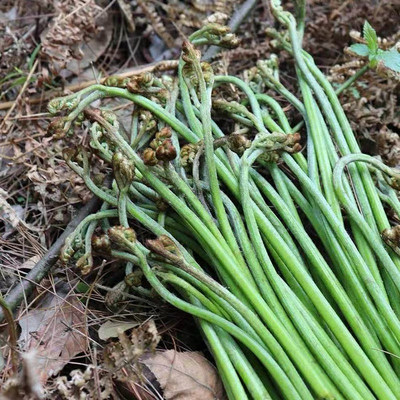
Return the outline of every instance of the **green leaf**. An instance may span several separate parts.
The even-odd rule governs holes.
[[[41,47],[41,44],[38,44],[34,50],[29,58],[28,63],[28,70],[30,71],[32,68],[35,60],[38,54]]]
[[[376,32],[368,22],[369,21],[365,21],[363,29],[363,36],[367,43],[367,45],[371,54],[376,54],[376,53],[378,49],[378,40]]]
[[[5,78],[0,79],[0,84],[2,84],[16,77],[18,77],[22,74],[20,72],[16,71],[12,72],[11,72],[4,77]]]
[[[26,76],[23,76],[19,78],[14,80],[12,84],[9,86],[9,90],[10,89],[23,84],[26,80]]]
[[[76,287],[76,289],[75,287],[76,292],[80,293],[84,293],[88,292],[88,291],[90,288],[90,286],[85,283],[81,282],[79,282]]]
[[[368,56],[369,54],[369,49],[367,45],[358,43],[350,46],[351,51],[352,51],[358,55],[363,56]]]
[[[395,49],[391,49],[393,50],[385,51],[381,52],[377,57],[378,60],[383,62],[386,68],[388,68],[396,72],[400,72],[400,53]]]

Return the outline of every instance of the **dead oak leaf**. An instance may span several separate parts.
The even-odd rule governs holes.
[[[22,350],[27,351],[35,349],[37,356],[37,369],[40,376],[41,383],[44,384],[50,376],[57,374],[72,358],[81,353],[86,351],[87,347],[87,329],[84,314],[84,308],[82,304],[75,295],[71,295],[64,297],[61,295],[57,296],[49,292],[41,301],[39,306],[35,309],[30,311],[18,320],[21,327],[20,344]]]
[[[214,366],[199,352],[178,352],[174,350],[167,350],[148,355],[141,360],[151,371],[154,375],[162,388],[164,396],[166,400],[187,400],[191,399],[212,400],[226,400],[222,383]]]

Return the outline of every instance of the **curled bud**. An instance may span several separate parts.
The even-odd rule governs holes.
[[[238,47],[240,43],[240,39],[234,34],[233,33],[229,33],[225,35],[224,36],[218,43],[219,46],[225,48],[232,49]]]
[[[285,134],[280,132],[273,132],[272,134],[268,134],[263,132],[258,134],[252,143],[252,147],[257,148],[261,148],[265,150],[265,153],[261,157],[264,161],[269,162],[278,162],[280,155],[284,152],[293,153],[297,152],[301,150],[301,145],[298,143],[300,139],[300,133],[289,134]]]
[[[150,239],[146,241],[146,246],[155,253],[160,255],[162,256],[166,256],[168,252],[169,253],[176,256],[181,257],[182,257],[182,255],[174,241],[168,236],[166,235],[161,235],[156,239],[152,240]]]
[[[142,110],[139,115],[140,119],[140,125],[139,123],[140,129],[141,131],[148,132],[153,131],[157,126],[157,122],[152,113],[147,110]]]
[[[261,155],[259,158],[265,162],[270,163],[276,163],[279,161],[280,157],[280,153],[277,151],[270,151]]]
[[[114,226],[108,229],[108,236],[111,242],[115,244],[122,249],[129,250],[135,245],[136,239],[136,235],[135,231],[131,228],[126,227],[122,226]]]
[[[219,24],[217,23],[210,23],[204,27],[204,32],[207,32],[208,34],[217,35],[224,35],[230,32],[230,28],[228,26]]]
[[[210,83],[212,81],[214,74],[213,70],[210,64],[206,62],[201,62],[201,64],[200,65],[203,73],[204,79],[206,83]]]
[[[166,139],[171,138],[172,134],[171,132],[171,128],[169,127],[165,127],[160,130],[160,131],[156,133],[156,137],[163,140]]]
[[[85,120],[84,113],[79,113],[77,117],[76,118],[73,123],[74,123],[74,126],[78,127],[82,126],[83,121]]]
[[[112,162],[115,179],[120,190],[124,189],[131,184],[135,176],[135,172],[134,163],[131,161],[120,152],[113,153]]]
[[[70,127],[70,121],[66,118],[68,117],[58,117],[53,120],[49,125],[47,129],[47,133],[50,135],[53,135],[56,139],[64,137],[68,131]]]
[[[79,235],[73,237],[69,236],[66,240],[65,243],[60,252],[60,259],[62,263],[67,263],[77,252],[77,251],[83,247],[83,241],[81,236]]]
[[[291,147],[285,147],[285,151],[289,153],[297,153],[301,151],[302,149],[302,147],[300,143],[296,143]]]
[[[105,79],[103,84],[106,86],[113,87],[125,88],[126,87],[128,82],[129,82],[129,78],[118,76],[110,76]]]
[[[142,283],[143,272],[140,270],[136,270],[126,276],[124,280],[127,286],[132,287],[137,287],[141,285]]]
[[[59,258],[62,264],[67,264],[72,257],[75,253],[75,249],[68,243],[66,243],[61,249]]]
[[[228,143],[230,150],[234,151],[234,152],[239,154],[243,154],[245,150],[251,146],[251,142],[245,135],[239,134],[230,134],[228,138]]]
[[[270,58],[267,60],[261,60],[257,61],[257,65],[258,71],[261,77],[268,83],[269,79],[273,79],[279,81],[279,79],[275,73],[278,69],[279,64],[278,62],[278,58],[275,54],[271,54]]]
[[[174,86],[177,81],[177,79],[169,75],[163,75],[161,78],[161,80],[163,84],[167,89],[167,90],[171,91],[173,90],[175,86]]]
[[[92,270],[93,266],[93,259],[91,255],[89,254],[85,254],[79,258],[76,263],[77,268],[80,270],[82,275],[87,275]]]
[[[152,120],[147,121],[146,126],[146,130],[147,132],[151,131],[157,127],[157,121],[154,119],[150,119]]]
[[[104,234],[104,235],[99,236],[95,235],[92,236],[92,247],[94,251],[100,254],[104,254],[107,255],[111,253],[111,242],[108,236]]]
[[[171,128],[169,127],[165,127],[163,128],[155,134],[155,138],[151,141],[150,146],[151,148],[155,150],[162,144],[165,139],[167,139],[171,138],[172,134],[171,133]]]
[[[154,97],[162,104],[165,104],[170,98],[170,91],[166,89],[162,88],[161,88],[154,93]]]
[[[148,90],[153,84],[154,80],[154,76],[152,73],[148,72],[144,72],[144,73],[137,75],[134,76],[129,79],[126,86],[129,91],[133,93],[142,93],[148,91]]]
[[[78,235],[74,237],[72,243],[71,241],[73,248],[74,248],[78,250],[83,248],[84,244],[84,242],[81,235]]]
[[[301,137],[300,133],[296,132],[295,133],[289,134],[287,136],[287,145],[295,144],[299,142],[301,138]]]
[[[154,75],[150,72],[145,72],[139,75],[138,74],[138,78],[143,85],[147,86],[151,86],[153,83],[154,79]]]
[[[301,137],[300,133],[296,132],[296,133],[286,135],[286,140],[283,142],[285,151],[291,153],[296,153],[300,151],[301,151],[302,147],[300,143],[299,142],[301,138]]]
[[[175,243],[169,236],[165,235],[160,235],[158,238],[159,243],[164,247],[164,249],[170,252],[174,253],[178,253],[179,251]]]
[[[175,159],[177,154],[176,151],[175,147],[173,146],[172,141],[171,139],[165,139],[159,147],[157,147],[156,152],[156,158],[162,161],[171,161]]]
[[[153,166],[157,165],[158,161],[155,150],[154,150],[150,148],[146,148],[143,152],[142,154],[142,158],[145,165],[152,166]]]
[[[230,32],[230,27],[216,23],[209,23],[199,30],[192,35],[192,40],[197,43],[200,44],[217,45],[221,47],[229,48],[233,48],[238,46],[239,42],[238,38],[234,34]]]
[[[193,63],[188,62],[183,66],[182,73],[183,76],[188,85],[197,88],[199,84],[199,76],[197,70],[193,67]],[[212,80],[214,75],[213,70],[210,64],[206,62],[201,62],[200,67],[202,71],[202,75],[206,83],[209,84]]]
[[[187,84],[187,85],[192,87],[197,88],[198,84],[199,84],[199,80],[194,68],[193,68],[192,64],[187,63],[183,66],[182,70],[182,74]]]
[[[393,249],[397,253],[399,253],[400,241],[400,225],[393,226],[395,227],[385,229],[381,234],[381,236],[384,242]]]
[[[72,97],[61,98],[57,98],[53,99],[49,102],[47,107],[49,112],[52,114],[55,114],[63,110],[66,110],[71,111],[77,107],[80,102],[81,98],[79,95],[76,95]]]
[[[70,148],[64,148],[62,152],[63,157],[64,159],[67,163],[72,162],[74,162],[81,166],[84,165],[85,161],[88,161],[89,156],[85,149],[83,147],[79,146],[80,147]]]
[[[55,114],[56,114],[63,109],[64,104],[65,100],[62,98],[55,98],[50,101],[47,106],[49,112],[54,115]]]
[[[188,144],[184,145],[181,149],[180,155],[181,159],[181,165],[185,168],[191,167],[192,164],[199,149],[200,145],[201,144],[197,143],[195,144]]]
[[[105,120],[107,122],[113,126],[118,129],[119,125],[117,118],[117,116],[114,112],[107,110],[101,110],[101,115]]]
[[[194,47],[193,44],[188,41],[184,41],[182,45],[182,58],[185,62],[190,64],[194,62],[195,61],[199,61],[201,57],[201,52]]]

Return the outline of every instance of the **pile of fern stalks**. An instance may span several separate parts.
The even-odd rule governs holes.
[[[193,34],[183,46],[177,77],[165,76],[158,78],[148,73],[131,78],[110,77],[101,85],[94,85],[70,96],[53,100],[48,108],[53,113],[65,112],[49,126],[51,132],[69,139],[76,125],[88,127],[91,152],[72,148],[64,152],[67,163],[85,182],[88,188],[104,202],[100,211],[86,218],[67,241],[61,255],[64,262],[75,260],[82,273],[89,273],[97,257],[123,260],[127,275],[120,286],[140,298],[154,297],[154,291],[164,300],[194,316],[217,365],[229,399],[340,399],[359,400],[400,398],[400,256],[396,253],[399,228],[391,227],[387,215],[388,208],[399,215],[400,205],[395,188],[399,186],[400,174],[377,159],[362,153],[337,96],[351,81],[336,91],[300,45],[304,24],[304,4],[299,5],[297,19],[272,1],[274,14],[286,30],[274,36],[295,60],[298,85],[301,95],[297,97],[280,82],[276,59],[261,61],[247,75],[247,81],[229,75],[215,76],[209,64],[203,62],[196,46],[207,44],[234,46],[236,39],[224,26],[210,24]],[[105,98],[117,98],[134,104],[131,128],[123,129],[114,113],[104,108],[90,108],[91,104]],[[303,121],[293,128],[281,105],[264,91],[266,87],[273,89],[296,109]],[[99,160],[112,168],[114,179],[110,188],[94,176],[93,167]],[[241,102],[228,101],[217,96],[228,85],[241,95]],[[145,234],[137,235],[133,227],[139,227]]]

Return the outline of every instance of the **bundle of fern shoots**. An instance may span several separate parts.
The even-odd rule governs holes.
[[[284,10],[278,0],[271,0],[271,8],[282,29],[268,32],[275,44],[291,54],[295,62],[298,94],[281,84],[277,56],[261,61],[242,78],[226,75],[215,75],[210,64],[202,61],[199,47],[212,44],[228,48],[237,44],[237,39],[225,26],[209,24],[193,34],[183,45],[177,76],[145,73],[128,78],[113,76],[69,96],[52,100],[49,105],[50,113],[62,115],[51,123],[49,131],[69,143],[76,129],[86,127],[90,141],[86,149],[69,145],[64,153],[66,162],[84,181],[90,191],[104,202],[100,211],[87,217],[67,240],[61,256],[62,261],[75,263],[83,274],[89,274],[97,259],[118,260],[125,271],[124,288],[139,297],[156,296],[194,316],[217,367],[230,400],[267,399],[310,400],[317,399],[400,400],[400,226],[393,223],[400,218],[400,171],[388,167],[377,158],[362,153],[337,95],[370,68],[388,69],[395,75],[400,69],[398,50],[380,50],[375,30],[366,22],[362,39],[350,49],[362,58],[361,67],[344,85],[334,88],[302,46],[305,3],[298,0],[296,17]],[[106,98],[118,99],[125,107],[133,106],[131,127],[120,125],[118,114],[105,107],[92,108]],[[112,169],[112,183],[108,185],[94,174],[94,166],[99,163]],[[266,91],[285,101],[283,106]],[[226,93],[238,93],[235,102]],[[297,118],[300,122],[293,126],[290,120]]]

